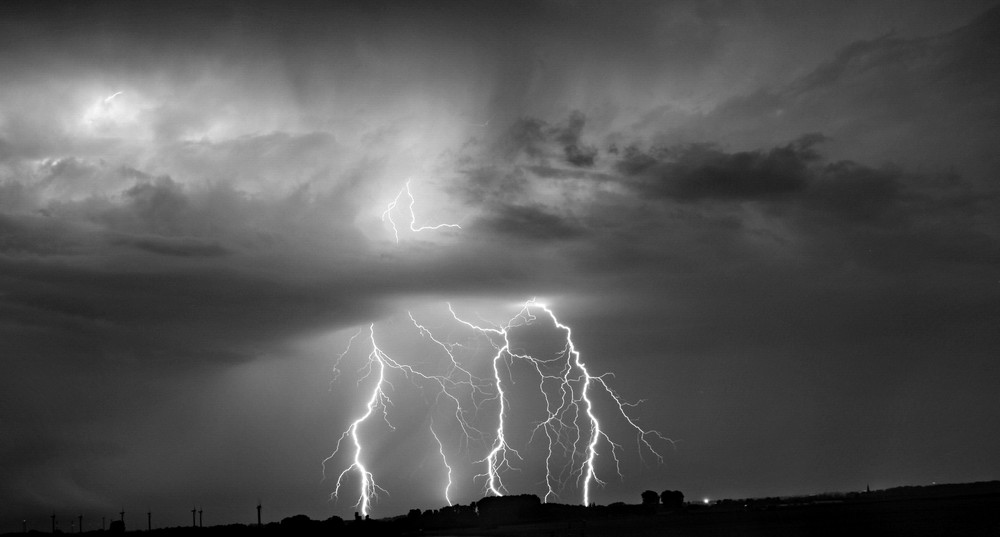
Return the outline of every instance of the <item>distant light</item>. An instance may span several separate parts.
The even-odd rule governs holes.
[[[707,505],[711,502],[710,501],[708,498],[704,498],[703,501],[704,504]]]

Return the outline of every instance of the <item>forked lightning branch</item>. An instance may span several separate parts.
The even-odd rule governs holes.
[[[426,373],[385,352],[379,345],[376,325],[372,324],[356,332],[333,368],[339,376],[344,358],[351,353],[365,352],[357,383],[364,388],[363,409],[344,430],[333,453],[324,461],[324,477],[334,460],[343,461],[337,473],[332,498],[350,497],[362,515],[367,516],[380,493],[387,492],[378,482],[378,462],[370,459],[360,427],[371,420],[381,420],[392,428],[390,392],[406,381],[416,389],[431,390],[433,403],[445,411],[451,424],[431,421],[429,426],[434,442],[426,447],[440,458],[443,488],[435,494],[451,506],[455,457],[468,456],[470,446],[481,446],[485,456],[471,462],[482,469],[473,479],[480,483],[486,494],[500,496],[509,493],[504,478],[522,462],[525,446],[511,446],[510,431],[517,427],[531,439],[544,438],[543,501],[561,500],[560,494],[571,485],[579,491],[579,503],[590,505],[594,485],[604,484],[597,470],[599,459],[607,457],[621,477],[619,457],[623,447],[608,433],[603,419],[615,419],[633,432],[640,453],[647,451],[663,462],[655,444],[670,441],[657,431],[641,427],[628,412],[635,405],[624,400],[609,384],[610,373],[595,375],[588,369],[575,345],[570,327],[559,321],[550,307],[532,300],[525,303],[513,317],[497,325],[467,321],[448,306],[455,332],[463,332],[489,351],[488,363],[477,364],[488,374],[476,375],[474,364],[463,365],[465,345],[441,339],[410,315],[414,330],[432,343],[446,365],[443,373]],[[510,415],[510,376],[503,377],[517,361],[535,374],[542,408],[537,409],[543,418],[529,425],[514,419]],[[551,356],[537,357],[512,346],[511,335],[532,325],[540,317],[547,317],[558,334],[563,348]],[[448,450],[441,439],[439,426],[460,430],[464,450]],[[598,401],[610,403],[599,409]]]
[[[381,216],[382,221],[388,223],[392,230],[395,242],[399,244],[399,230],[393,215],[402,210],[400,207],[400,198],[405,194],[408,200],[405,210],[409,215],[409,229],[413,232],[429,231],[445,229],[462,229],[459,224],[444,223],[435,225],[416,226],[416,217],[414,209],[415,199],[410,187],[410,180],[408,179],[403,187],[392,200],[387,205]]]

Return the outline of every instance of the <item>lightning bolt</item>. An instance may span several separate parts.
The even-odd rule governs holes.
[[[491,360],[496,392],[494,399],[498,404],[497,419],[498,423],[493,444],[489,452],[485,458],[477,462],[486,464],[486,473],[477,475],[477,478],[486,478],[485,491],[501,497],[506,491],[500,475],[501,471],[512,468],[509,457],[520,458],[520,454],[507,443],[505,431],[507,417],[506,412],[508,401],[501,381],[500,366],[505,357],[515,356],[510,349],[509,328],[523,316],[528,314],[526,306],[504,325],[489,327],[476,325],[459,317],[449,303],[448,308],[454,320],[487,337],[490,343],[496,351]]]
[[[409,200],[407,207],[410,219],[409,227],[412,232],[418,232],[430,230],[436,230],[444,228],[452,228],[461,229],[460,225],[447,223],[430,226],[417,226],[414,209],[415,199],[410,188],[410,180],[408,179],[403,187],[392,201],[388,203],[387,207],[381,216],[383,222],[388,221],[392,228],[394,235],[395,241],[398,245],[399,239],[399,235],[395,220],[393,218],[393,213],[399,205],[400,198],[405,193]]]
[[[110,103],[114,98],[122,94],[123,94],[122,90],[117,92],[105,98],[103,101],[106,104]]]
[[[332,497],[337,500],[346,475],[352,471],[356,471],[361,480],[358,500],[356,504],[362,515],[367,516],[373,501],[377,500],[379,491],[387,492],[375,482],[373,473],[368,471],[362,460],[363,447],[358,428],[374,414],[379,413],[390,428],[394,429],[388,419],[388,407],[392,405],[384,387],[395,388],[387,378],[387,372],[397,371],[415,384],[420,381],[436,390],[435,405],[444,398],[454,405],[453,417],[462,432],[466,447],[471,439],[482,439],[483,433],[470,422],[471,415],[478,411],[482,400],[494,396],[488,391],[489,384],[476,376],[460,364],[454,353],[457,346],[445,343],[433,337],[428,329],[419,323],[410,315],[411,320],[422,336],[427,337],[444,351],[450,361],[450,366],[445,374],[432,374],[423,372],[398,361],[381,349],[376,341],[374,323],[368,326],[368,339],[371,349],[361,369],[362,375],[358,383],[371,376],[377,377],[361,416],[355,419],[342,434],[332,454],[323,461],[324,479],[327,463],[339,453],[344,440],[349,438],[354,446],[353,460],[338,476]],[[444,447],[431,422],[430,431],[437,443],[448,477],[443,495],[450,506],[451,469],[444,451]],[[338,356],[334,366],[335,381],[340,374],[341,363],[363,331],[351,336],[346,349]]]
[[[456,321],[489,337],[496,351],[492,360],[498,403],[498,424],[492,449],[481,462],[486,464],[486,472],[476,477],[486,477],[486,491],[501,496],[505,491],[500,473],[511,468],[511,455],[520,458],[520,454],[507,443],[505,432],[507,398],[501,384],[500,365],[503,361],[524,360],[533,366],[539,376],[539,389],[545,401],[547,417],[534,428],[532,437],[539,429],[544,430],[548,443],[545,483],[547,490],[543,499],[547,501],[558,496],[557,490],[565,487],[566,476],[576,477],[582,488],[581,504],[590,505],[592,484],[603,485],[596,472],[598,447],[603,439],[607,443],[619,477],[621,473],[618,452],[621,447],[602,429],[591,393],[594,386],[601,388],[610,398],[618,412],[636,433],[640,455],[644,447],[662,463],[662,456],[651,443],[653,439],[672,442],[656,430],[647,430],[639,426],[626,410],[639,404],[628,402],[610,387],[607,380],[612,374],[591,375],[574,344],[570,327],[560,322],[550,307],[531,299],[510,320],[498,326],[481,326],[460,318],[449,303],[449,310]],[[542,359],[512,350],[510,335],[512,329],[529,325],[536,321],[533,310],[540,310],[551,319],[555,327],[565,333],[565,345],[555,358]],[[580,460],[578,464],[558,475],[552,465],[555,450],[560,447],[571,461]],[[546,381],[558,384],[554,394],[545,388]],[[585,440],[582,435],[585,431],[589,433]]]
[[[359,426],[376,412],[380,412],[388,425],[392,427],[388,420],[387,406],[390,402],[385,393],[384,386],[388,385],[385,378],[386,363],[374,337],[374,324],[369,326],[369,338],[372,344],[372,350],[369,354],[366,366],[368,372],[358,381],[359,383],[377,370],[377,379],[365,406],[365,412],[353,421],[341,436],[333,453],[323,461],[324,478],[326,463],[338,453],[345,438],[350,438],[354,448],[353,462],[339,474],[332,497],[338,498],[344,478],[351,470],[356,470],[361,480],[359,497],[356,505],[363,516],[368,516],[371,502],[377,498],[379,490],[384,491],[375,481],[373,475],[362,462],[363,449],[358,430]],[[335,372],[339,371],[339,365],[360,332],[352,336],[345,351],[341,353],[335,366]]]
[[[507,494],[502,475],[516,468],[513,461],[522,459],[520,452],[510,445],[507,436],[510,403],[501,371],[506,368],[509,378],[511,365],[518,360],[528,364],[538,373],[538,389],[544,399],[546,417],[533,427],[529,444],[541,430],[547,441],[544,502],[554,499],[573,481],[581,489],[581,504],[590,505],[593,485],[604,485],[596,470],[602,443],[607,445],[618,475],[622,477],[619,454],[622,447],[611,438],[602,425],[595,394],[602,393],[611,403],[612,415],[618,415],[634,431],[640,458],[645,449],[662,462],[663,458],[654,445],[656,441],[672,442],[657,431],[642,428],[628,412],[639,404],[626,401],[610,385],[611,373],[595,375],[590,372],[574,342],[571,328],[559,320],[551,308],[532,299],[524,303],[514,316],[502,323],[474,323],[459,316],[451,305],[447,306],[453,320],[487,342],[492,350],[490,361],[492,379],[479,378],[463,365],[456,353],[465,347],[438,338],[410,314],[409,318],[419,334],[440,348],[449,361],[445,372],[438,374],[423,372],[393,358],[382,350],[377,343],[373,324],[368,326],[368,341],[371,349],[361,370],[363,374],[358,383],[370,377],[376,378],[361,415],[354,419],[341,436],[333,453],[323,462],[325,475],[326,464],[341,450],[341,444],[348,438],[354,447],[352,462],[339,474],[332,497],[338,498],[345,476],[353,471],[361,478],[357,505],[366,517],[379,492],[384,492],[365,465],[359,427],[377,413],[391,427],[388,418],[389,399],[385,387],[395,387],[386,377],[391,371],[400,374],[422,389],[435,391],[434,405],[446,404],[454,409],[451,418],[461,431],[465,450],[472,440],[489,444],[487,455],[474,463],[485,465],[484,472],[473,477],[484,480],[484,492],[497,496]],[[541,358],[516,350],[511,341],[511,333],[537,322],[536,314],[548,318],[555,329],[565,334],[562,349],[552,357]],[[432,417],[429,427],[446,471],[445,499],[451,506],[452,468]],[[496,404],[496,428],[489,436],[473,424],[485,402]],[[339,355],[333,370],[339,375],[341,362],[362,333],[363,329],[352,336],[345,351]],[[568,460],[560,468],[554,463],[559,456]]]
[[[443,464],[447,471],[447,483],[444,490],[444,497],[449,506],[453,505],[453,504],[449,496],[449,491],[452,484],[452,469],[448,462],[447,457],[445,456],[443,444],[435,431],[434,432],[433,423],[431,423],[430,430],[431,433],[438,445],[439,453],[441,456]]]

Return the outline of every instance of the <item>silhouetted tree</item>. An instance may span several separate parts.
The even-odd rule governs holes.
[[[660,496],[655,492],[651,490],[647,490],[641,493],[642,504],[646,506],[653,506],[658,505],[660,500]]]
[[[673,490],[664,490],[660,495],[661,502],[667,510],[682,509],[684,501],[684,496],[681,491]]]
[[[524,494],[522,495],[485,497],[477,502],[477,508],[480,522],[486,524],[510,523],[519,520],[528,520],[539,515],[541,502],[537,495]]]
[[[320,523],[311,519],[307,515],[301,514],[300,514],[284,518],[280,521],[280,526],[283,531],[302,534],[313,531],[319,528]]]

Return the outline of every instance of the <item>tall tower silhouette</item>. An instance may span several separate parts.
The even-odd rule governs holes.
[[[151,531],[151,512],[148,508],[147,513],[147,531]]]
[[[196,515],[197,509],[193,507],[191,511],[192,515],[192,527],[197,527],[196,520]]]
[[[199,527],[203,527],[203,520],[202,516],[203,514],[203,510],[200,508],[199,507],[198,513],[199,523]]]
[[[125,512],[123,507],[121,512],[120,510],[120,520],[123,524],[124,522],[124,516]]]
[[[54,512],[51,516],[52,533],[54,534],[56,531],[56,516]]]
[[[261,511],[262,507],[259,499],[256,507],[257,513],[257,517],[258,527],[262,527],[261,518]]]
[[[82,533],[82,525],[83,515],[81,514],[82,515],[78,515],[78,533]]]

